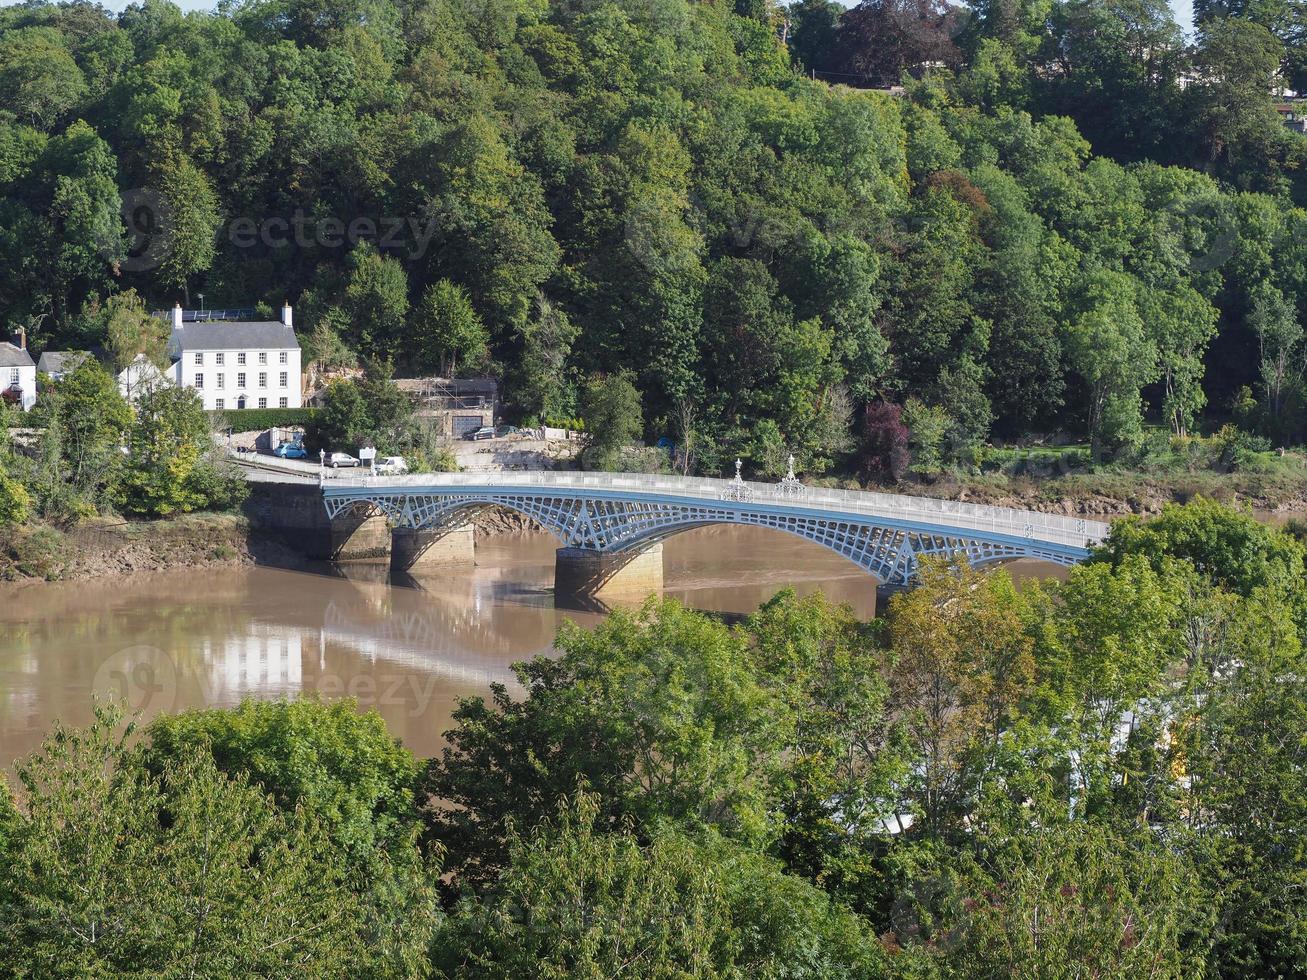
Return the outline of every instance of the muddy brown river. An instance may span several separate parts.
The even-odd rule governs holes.
[[[420,757],[437,752],[459,698],[484,693],[494,680],[513,684],[512,662],[550,653],[555,632],[565,618],[590,626],[602,619],[603,611],[555,608],[552,587],[555,540],[545,534],[512,534],[477,542],[477,566],[451,569],[429,577],[390,582],[385,564],[327,566],[312,572],[273,569],[189,570],[99,581],[0,587],[0,770],[35,748],[54,720],[83,725],[90,719],[94,696],[117,697],[142,719],[191,707],[234,705],[244,697],[354,696],[362,708],[376,708],[396,735]],[[867,618],[874,614],[875,581],[847,561],[814,544],[777,532],[739,526],[690,530],[664,542],[665,592],[698,609],[727,614],[747,614],[781,588],[823,592]],[[1009,568],[1017,578],[1057,573],[1052,566],[1019,562]]]

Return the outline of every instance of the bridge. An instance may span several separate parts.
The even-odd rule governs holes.
[[[911,584],[923,556],[962,554],[976,567],[1025,557],[1067,566],[1088,558],[1090,548],[1105,537],[1109,525],[1086,519],[913,496],[807,487],[791,475],[773,485],[741,480],[738,469],[734,481],[653,475],[540,471],[484,473],[422,474],[396,477],[346,476],[321,481],[327,517],[334,522],[379,513],[393,529],[392,567],[402,570],[473,560],[470,516],[481,507],[498,506],[524,514],[559,539],[555,591],[587,595],[658,590],[662,585],[661,541],[684,530],[715,524],[751,525],[786,532],[829,548],[874,576],[882,587],[901,588]]]

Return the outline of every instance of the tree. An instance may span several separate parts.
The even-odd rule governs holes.
[[[539,415],[542,421],[570,416],[575,406],[575,390],[570,381],[567,366],[572,347],[580,333],[565,312],[540,293],[535,300],[535,315],[522,328],[521,397],[524,408]]]
[[[1156,378],[1157,350],[1146,333],[1134,299],[1134,285],[1125,274],[1104,271],[1094,275],[1084,284],[1079,302],[1080,313],[1067,325],[1065,347],[1073,369],[1083,381],[1087,394],[1086,414],[1093,460],[1099,460],[1106,446],[1128,445],[1138,438],[1142,430],[1141,389]]]
[[[515,833],[501,890],[485,899],[461,903],[437,942],[435,962],[443,977],[598,976],[627,973],[635,963],[637,976],[655,978],[700,978],[747,975],[846,978],[882,976],[888,969],[887,956],[862,922],[810,884],[782,873],[773,862],[714,840],[703,846],[673,832],[662,831],[646,844],[626,826],[606,833],[594,828],[603,808],[595,797],[583,794],[528,837]]]
[[[441,280],[427,288],[417,311],[412,330],[420,353],[417,357],[424,369],[437,369],[446,377],[455,378],[459,363],[474,369],[489,357],[489,333],[473,308],[465,290],[447,280]]]
[[[116,379],[92,358],[87,357],[60,381],[53,395],[53,411],[62,434],[61,454],[65,465],[65,477],[75,492],[93,501],[105,490],[111,490],[122,464],[121,445],[133,419],[131,408],[119,392]]]
[[[366,866],[380,850],[402,859],[417,829],[418,817],[414,789],[419,771],[417,761],[388,731],[376,711],[360,714],[356,703],[344,700],[331,703],[245,700],[235,709],[196,710],[157,718],[144,733],[149,743],[144,759],[153,772],[197,751],[208,752],[219,770],[233,778],[244,778],[261,787],[287,815],[301,808],[318,816],[324,831],[352,865]]]
[[[1270,98],[1282,54],[1282,46],[1266,28],[1252,21],[1235,18],[1224,18],[1201,25],[1195,62],[1204,80],[1195,88],[1196,112],[1207,153],[1207,166],[1220,164],[1225,173],[1233,175],[1244,169],[1254,173],[1263,170],[1268,157],[1273,157],[1284,134]]]
[[[9,474],[0,469],[0,527],[11,527],[25,523],[28,519],[31,508],[31,498],[23,484]]]
[[[344,287],[342,305],[350,325],[350,339],[382,356],[392,357],[399,353],[403,339],[406,335],[406,320],[409,310],[407,277],[403,267],[396,259],[382,254],[371,244],[362,241],[350,254],[348,275]]]
[[[1119,566],[1133,556],[1142,556],[1158,573],[1165,572],[1168,560],[1186,561],[1211,582],[1248,599],[1262,588],[1292,594],[1307,568],[1307,551],[1292,536],[1263,522],[1250,514],[1199,496],[1185,505],[1166,505],[1158,516],[1146,519],[1131,516],[1112,523],[1108,536],[1095,553],[1095,560]]]
[[[557,636],[558,659],[540,658],[514,667],[526,697],[513,696],[504,685],[492,685],[492,701],[471,697],[456,710],[446,749],[430,763],[421,792],[430,799],[428,835],[448,848],[446,868],[470,886],[491,880],[509,857],[508,825],[531,826],[546,818],[581,782],[600,797],[604,821],[632,818],[641,827],[665,822],[688,828],[712,827],[746,842],[767,838],[775,812],[766,804],[776,726],[783,724],[774,699],[758,682],[740,635],[675,603],[650,601],[636,614],[616,612],[593,632],[566,625]]]
[[[1211,920],[1201,889],[1195,885],[1195,867],[1138,830],[1124,837],[1096,825],[1080,823],[1068,827],[1041,829],[1015,839],[981,841],[975,858],[967,858],[943,928],[949,939],[942,945],[942,958],[955,975],[983,978],[1074,975],[1128,977],[1182,978],[1202,975],[1205,964],[1204,947]]]
[[[588,382],[583,390],[580,407],[581,417],[585,424],[586,440],[581,459],[587,469],[613,469],[618,468],[620,451],[639,440],[643,429],[643,419],[639,394],[628,373],[615,375],[596,376]]]
[[[912,449],[912,471],[925,476],[933,476],[942,471],[944,464],[944,443],[951,421],[945,411],[937,406],[929,406],[914,398],[909,398],[903,408],[902,419],[907,428]]]
[[[107,346],[112,357],[114,369],[120,372],[127,368],[139,357],[143,356],[157,368],[167,367],[167,348],[170,332],[170,322],[160,317],[152,316],[146,309],[143,300],[134,290],[130,289],[108,298],[103,309],[104,327]]]
[[[897,482],[906,474],[909,462],[909,430],[902,420],[903,409],[899,406],[882,400],[867,405],[864,412],[864,430],[861,471],[865,478]]]
[[[96,721],[87,730],[56,729],[37,753],[17,766],[25,804],[6,832],[5,860],[0,862],[0,932],[5,938],[7,966],[19,974],[48,976],[139,973],[201,976],[331,970],[358,959],[362,919],[359,904],[346,887],[344,863],[306,811],[285,814],[245,779],[222,775],[205,752],[186,753],[171,760],[156,774],[148,773],[120,735],[120,714],[98,707]]]
[[[232,507],[244,497],[245,485],[241,475],[229,473],[210,458],[214,451],[209,422],[197,393],[192,389],[164,385],[145,393],[137,403],[137,414],[129,436],[129,456],[118,492],[120,503],[129,512],[150,516],[161,516],[215,507]]]
[[[890,700],[901,714],[918,757],[905,790],[926,834],[936,836],[973,815],[983,780],[995,778],[989,756],[1020,711],[1022,698],[1034,682],[1033,641],[1026,633],[1021,604],[1009,577],[1002,573],[987,575],[968,567],[964,559],[944,560],[924,558],[919,563],[917,588],[890,600],[890,635],[896,658],[890,678]]]
[[[344,451],[357,450],[373,427],[366,402],[358,385],[350,379],[335,379],[328,385],[323,397],[323,406],[306,431],[306,441],[310,447],[326,451],[337,449]]]
[[[1301,346],[1304,333],[1295,311],[1290,306],[1281,291],[1268,283],[1260,283],[1254,290],[1248,322],[1258,337],[1262,383],[1265,389],[1266,405],[1272,420],[1279,422],[1284,409],[1287,391],[1301,377],[1304,358]]]
[[[841,71],[863,76],[868,84],[882,87],[897,84],[905,72],[919,73],[934,62],[953,67],[959,62],[959,53],[953,41],[958,24],[958,17],[947,5],[930,0],[864,0],[841,17],[837,38],[837,60]]]

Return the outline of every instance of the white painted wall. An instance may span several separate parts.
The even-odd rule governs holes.
[[[194,388],[200,392],[205,410],[240,408],[240,397],[245,396],[245,408],[280,407],[298,408],[302,407],[301,376],[301,350],[253,349],[242,351],[227,350],[221,351],[187,349],[170,370],[174,383]],[[261,407],[259,399],[264,399],[266,404]],[[203,381],[197,385],[197,376]]]
[[[35,403],[37,390],[36,381],[36,366],[0,367],[0,392],[15,386],[21,389],[22,395],[21,406],[24,411],[30,410]]]

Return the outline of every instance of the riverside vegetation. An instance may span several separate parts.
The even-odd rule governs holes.
[[[783,592],[735,627],[666,601],[558,635],[558,656],[519,664],[520,697],[500,687],[461,704],[441,756],[421,762],[352,703],[266,702],[162,716],[135,732],[110,705],[87,730],[55,729],[0,798],[0,972],[15,977],[288,975],[390,977],[1073,977],[1272,977],[1296,975],[1307,965],[1307,863],[1301,830],[1307,819],[1307,594],[1304,547],[1292,537],[1214,503],[1198,501],[1148,520],[1126,519],[1068,580],[1017,591],[1004,571],[981,574],[958,562],[925,562],[919,589],[894,598],[887,619],[865,624],[821,598]]]
[[[804,471],[888,481],[1011,469],[985,442],[1052,434],[1084,445],[1076,464],[1244,473],[1247,484],[1302,483],[1301,458],[1267,454],[1307,435],[1302,318],[1307,302],[1306,138],[1280,125],[1272,90],[1302,83],[1305,45],[1300,4],[1199,2],[1192,43],[1159,0],[977,0],[963,9],[932,0],[870,0],[846,12],[831,0],[527,3],[516,0],[261,0],[195,14],[152,0],[114,16],[91,4],[33,2],[0,10],[0,320],[27,330],[35,350],[107,346],[121,356],[158,353],[162,341],[144,311],[202,295],[211,307],[295,302],[310,358],[328,366],[363,356],[413,372],[491,369],[503,378],[513,421],[575,418],[597,384],[630,384],[602,398],[627,429],[679,446],[679,467],[719,475],[738,454],[763,476],[783,472],[790,451]],[[862,89],[903,82],[901,95]]]

